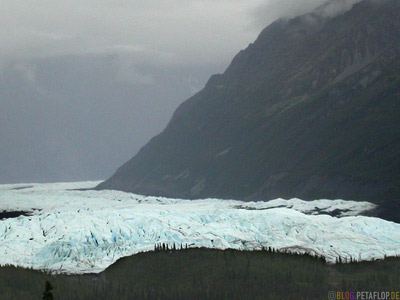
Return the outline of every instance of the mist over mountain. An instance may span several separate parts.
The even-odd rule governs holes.
[[[219,69],[218,65],[188,66],[142,64],[120,55],[73,55],[22,61],[11,62],[1,68],[0,85],[0,183],[72,181],[94,179],[104,179],[111,175],[116,168],[137,152],[139,148],[166,125],[176,107],[186,98],[201,88],[211,71]]]
[[[399,0],[372,1],[365,0],[354,5],[350,10],[323,15],[318,11],[290,19],[280,19],[264,29],[255,42],[237,55],[224,73],[212,76],[204,89],[182,104],[175,112],[167,127],[140,150],[136,156],[122,166],[110,179],[99,185],[98,189],[116,189],[142,194],[189,198],[215,197],[254,200],[267,200],[275,198],[336,199],[366,200],[381,204],[383,217],[398,219],[400,184],[400,39]]]
[[[4,0],[0,4],[0,183],[70,181],[108,178],[117,167],[131,157],[153,136],[163,129],[178,105],[203,87],[210,74],[223,71],[234,54],[254,39],[261,29],[280,17],[293,17],[310,11],[323,4],[318,15],[336,14],[350,8],[356,0],[260,0],[245,2],[240,0],[206,1],[193,0],[187,1],[168,0],[163,2],[134,0],[116,3],[102,0],[78,1],[60,0],[53,3],[35,3]]]

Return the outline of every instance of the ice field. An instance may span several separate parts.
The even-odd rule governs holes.
[[[372,217],[354,216],[376,208],[373,204],[366,202],[318,200],[308,202],[297,199],[287,200],[279,199],[266,202],[248,202],[215,199],[195,200],[170,199],[157,197],[149,197],[115,191],[75,190],[95,187],[99,182],[78,182],[71,183],[0,185],[0,211],[25,211],[29,214],[0,220],[0,265],[10,264],[55,272],[72,273],[99,273],[121,257],[153,249],[156,243],[185,244],[195,247],[246,249],[259,249],[264,246],[288,251],[314,254],[323,256],[332,264],[340,255],[343,259],[372,260],[400,254],[400,224]]]

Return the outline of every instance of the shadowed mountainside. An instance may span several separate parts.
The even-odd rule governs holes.
[[[369,201],[381,204],[380,216],[394,220],[399,219],[400,169],[400,55],[400,0],[375,1],[364,0],[345,13],[334,17],[327,17],[316,12],[287,20],[279,20],[267,27],[253,44],[236,56],[224,74],[212,76],[204,89],[185,102],[178,108],[165,130],[141,149],[137,155],[121,167],[110,179],[99,185],[97,189],[114,189],[149,195],[190,198],[216,197],[255,200],[267,200],[275,198],[334,199],[338,198]]]

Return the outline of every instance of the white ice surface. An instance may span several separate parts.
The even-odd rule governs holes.
[[[8,264],[58,272],[73,273],[96,273],[102,271],[121,257],[152,249],[158,242],[187,244],[198,247],[245,249],[258,249],[263,246],[325,256],[330,262],[335,262],[337,257],[365,260],[379,259],[388,256],[400,255],[400,225],[377,218],[358,216],[350,216],[374,209],[374,205],[367,202],[317,200],[308,202],[297,199],[287,200],[279,199],[267,202],[245,202],[230,200],[207,199],[194,201],[143,196],[115,191],[79,191],[70,189],[94,187],[98,182],[80,182],[74,183],[0,185],[0,211],[30,211],[33,215],[0,220],[0,265]],[[339,218],[324,215],[311,215],[318,213],[338,211],[346,211],[340,215],[351,215]]]

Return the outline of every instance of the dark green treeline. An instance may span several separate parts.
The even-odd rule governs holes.
[[[365,290],[398,290],[400,283],[400,258],[390,258],[383,261],[328,265],[322,259],[306,256],[275,253],[266,249],[262,251],[247,251],[199,249],[184,249],[175,251],[173,246],[166,250],[166,245],[155,246],[157,251],[139,254],[121,259],[100,274],[75,276],[45,274],[37,271],[11,267],[0,267],[0,300],[42,299],[45,280],[49,280],[54,287],[53,293],[56,300],[123,300],[127,299],[154,300],[187,300],[196,299],[200,300],[215,299],[243,300],[272,299],[327,299],[328,291]]]

